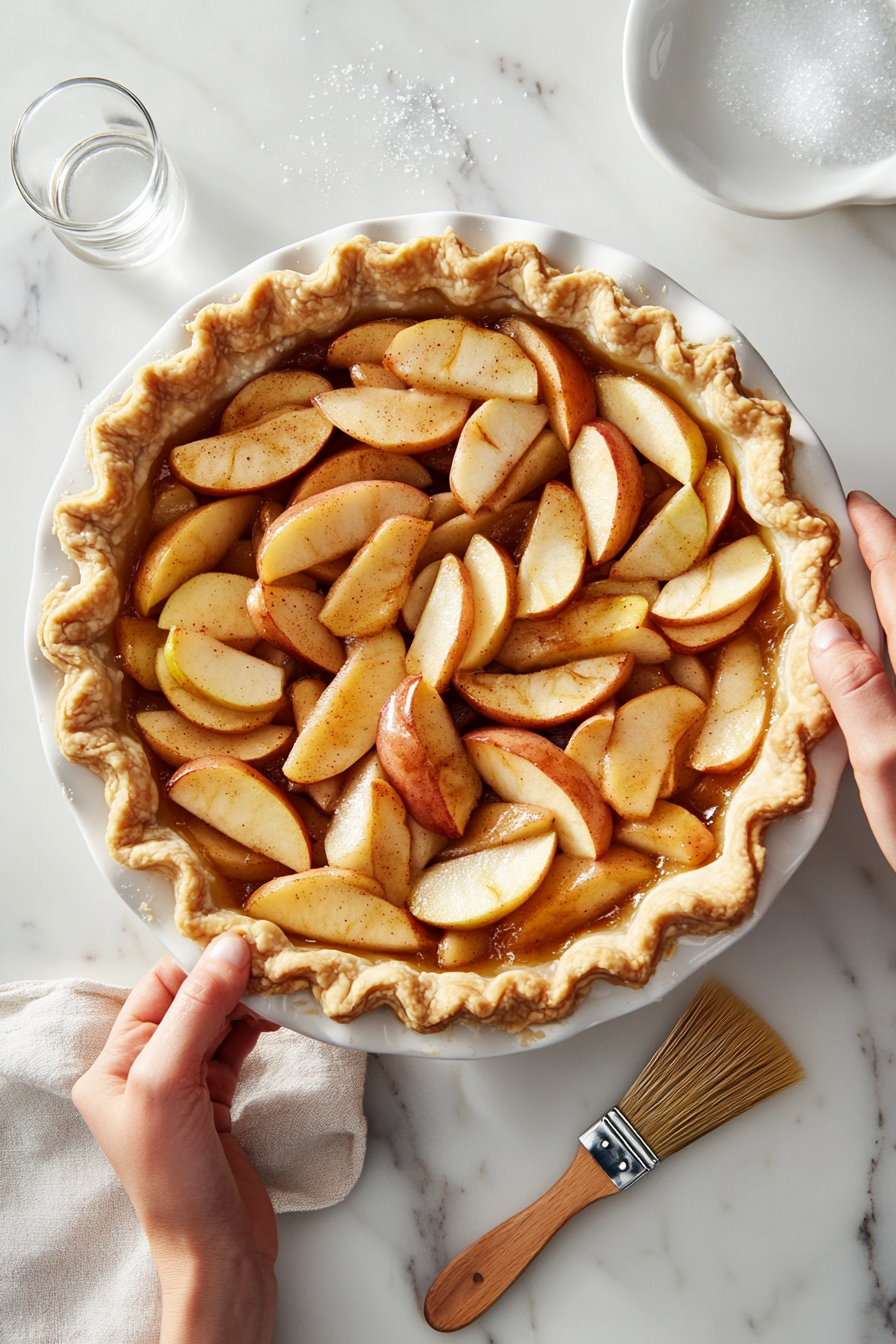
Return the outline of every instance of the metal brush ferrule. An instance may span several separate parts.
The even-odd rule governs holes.
[[[620,1191],[626,1188],[655,1167],[660,1160],[617,1107],[613,1108],[582,1135],[579,1140]]]

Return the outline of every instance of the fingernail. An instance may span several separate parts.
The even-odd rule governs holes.
[[[835,619],[827,619],[822,621],[814,628],[812,636],[812,644],[818,651],[824,651],[836,643],[846,641],[855,644],[853,637],[843,623]]]
[[[878,501],[868,493],[861,490],[854,490],[849,493],[848,501],[856,501],[864,504],[879,505]]]
[[[249,948],[245,940],[237,934],[225,933],[214,939],[209,945],[206,951],[207,960],[224,961],[235,967],[242,969],[247,965],[250,955]]]

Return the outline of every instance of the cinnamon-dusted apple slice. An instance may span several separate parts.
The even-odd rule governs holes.
[[[628,580],[604,578],[585,583],[580,595],[581,599],[600,596],[622,596],[639,595],[645,597],[650,605],[657,600],[661,589],[659,582],[651,578]]]
[[[262,883],[289,873],[288,867],[250,849],[227,836],[215,828],[193,817],[184,827],[189,840],[200,848],[212,864],[223,877],[242,883]]]
[[[487,957],[490,943],[490,931],[488,925],[477,929],[449,930],[445,932],[439,942],[438,951],[438,961],[440,969],[448,970],[461,968]]]
[[[587,542],[585,515],[577,496],[570,488],[557,481],[550,481],[545,486],[537,510],[528,530],[518,568],[518,618],[539,618],[551,615],[568,602],[580,586],[585,565]]]
[[[160,531],[199,506],[199,502],[195,494],[185,485],[178,481],[167,481],[154,495],[149,520],[151,529],[154,534]]]
[[[302,872],[310,866],[310,846],[303,822],[278,789],[263,775],[245,762],[229,757],[210,756],[190,762],[175,772],[167,786],[169,796],[173,802],[241,844],[281,863],[295,872]]]
[[[411,864],[415,873],[423,870],[435,856],[439,854],[449,842],[447,837],[420,824],[409,812],[406,819],[411,839]]]
[[[253,424],[207,438],[176,446],[169,455],[169,465],[180,481],[205,494],[228,495],[267,489],[289,478],[315,457],[332,433],[332,425],[314,406],[306,408],[292,408],[273,414]]]
[[[536,438],[520,460],[496,491],[486,502],[487,510],[496,513],[501,513],[539,488],[548,481],[563,474],[568,468],[569,462],[567,451],[553,430],[547,426]]]
[[[386,779],[374,751],[354,766],[348,775],[325,840],[326,861],[332,866],[366,873],[380,883],[387,899],[398,905],[405,905],[412,886],[411,840],[406,821],[405,805],[396,791]]]
[[[474,604],[472,584],[465,567],[452,553],[441,560],[435,582],[407,652],[407,672],[412,676],[419,674],[437,691],[441,692],[450,682],[459,665],[472,631],[474,619]]]
[[[647,600],[639,595],[611,597],[598,597],[575,602],[557,615],[541,620],[516,620],[509,635],[497,656],[499,661],[514,672],[534,671],[581,659],[603,655],[606,640],[617,633],[641,627],[647,615]]]
[[[406,675],[404,642],[400,634],[393,628],[376,635],[350,641],[345,663],[321,696],[303,727],[283,767],[284,776],[297,784],[307,784],[326,779],[348,768],[370,750],[376,740],[380,710]]]
[[[315,398],[315,405],[333,425],[361,442],[393,452],[412,454],[440,447],[452,441],[460,433],[469,409],[469,398],[442,393],[369,387],[336,388]]]
[[[327,683],[317,678],[302,678],[291,685],[287,691],[297,732],[301,732],[326,688]],[[341,772],[334,776],[302,786],[303,790],[321,811],[329,815],[334,812],[345,783],[345,775]]]
[[[248,732],[227,734],[200,727],[173,710],[137,712],[135,719],[142,736],[155,753],[169,764],[177,766],[203,756],[220,755],[232,756],[250,762],[264,761],[284,747],[293,735],[291,727],[270,724]]]
[[[473,626],[459,665],[460,671],[472,671],[484,667],[494,659],[512,628],[517,605],[517,576],[510,555],[480,534],[472,538],[464,555],[464,564],[471,582],[473,598]],[[418,584],[429,573],[428,569],[418,577]]]
[[[394,625],[409,593],[418,557],[432,529],[432,522],[409,515],[397,515],[383,522],[356,554],[348,567],[332,585],[320,613],[320,621],[334,634],[342,637],[371,635]]]
[[[455,686],[465,700],[486,717],[500,723],[537,729],[571,721],[593,712],[598,705],[618,693],[630,676],[635,665],[633,655],[624,653],[601,658],[581,660],[530,673],[457,672],[454,679]]]
[[[215,501],[186,514],[162,530],[152,541],[140,560],[133,584],[133,600],[139,615],[146,616],[181,585],[197,574],[214,569],[250,524],[258,507],[258,497],[245,495]]]
[[[418,876],[407,905],[414,915],[425,922],[444,928],[463,929],[480,928],[494,923],[517,908],[537,889],[551,865],[557,847],[557,836],[552,830],[542,835],[475,852],[462,857],[441,862]]]
[[[536,506],[530,501],[523,501],[509,506],[500,513],[492,512],[490,507],[481,511],[474,519],[463,513],[435,527],[418,559],[418,572],[422,571],[426,566],[450,553],[460,556],[464,554],[473,536],[482,535],[508,550],[514,551]]]
[[[644,499],[643,480],[637,457],[625,435],[607,420],[595,420],[583,426],[571,449],[569,462],[573,486],[584,510],[587,527],[589,552],[593,564],[600,565],[618,554],[629,540],[638,521]]]
[[[680,686],[667,686],[639,696],[618,708],[604,760],[601,792],[613,809],[623,817],[647,817],[652,812],[679,741],[688,730],[694,728],[706,715],[706,707],[697,695]]]
[[[595,382],[599,414],[617,426],[643,456],[682,484],[694,484],[700,477],[706,464],[706,443],[699,426],[669,397],[651,385],[633,376],[614,374],[601,374]]]
[[[497,931],[500,936],[507,938],[511,946],[529,949],[552,947],[609,913],[654,877],[654,863],[644,855],[615,843],[597,861],[562,853],[556,856],[549,872],[539,888],[520,909],[502,922]]]
[[[403,482],[373,480],[345,484],[298,502],[286,510],[268,530],[257,555],[259,577],[267,583],[354,552],[387,518],[400,514],[424,518],[429,505],[428,497],[421,491]]]
[[[217,704],[237,710],[262,711],[280,706],[283,698],[284,675],[282,670],[261,659],[233,648],[210,636],[194,631],[174,627],[169,631],[164,648],[164,655],[170,673],[184,688]]]
[[[452,491],[436,493],[430,496],[430,505],[427,515],[428,520],[432,522],[434,527],[438,527],[443,523],[461,515],[464,510]]]
[[[567,449],[571,447],[583,425],[595,416],[596,404],[593,380],[579,357],[559,338],[524,318],[514,315],[499,322],[499,330],[513,338],[534,363],[538,372],[539,396],[549,409],[551,427]]]
[[[349,329],[331,342],[327,352],[327,364],[332,368],[349,369],[357,363],[381,363],[395,336],[402,330],[415,324],[415,319],[395,318],[372,320]]]
[[[463,740],[474,766],[485,782],[505,801],[534,803],[553,812],[560,847],[566,852],[594,859],[604,853],[610,843],[612,828],[611,813],[595,786],[581,767],[547,739],[527,730],[516,728],[483,728],[466,734]]]
[[[227,432],[254,423],[263,417],[290,407],[309,407],[314,395],[331,389],[332,385],[325,377],[307,370],[275,370],[257,377],[239,391],[224,410],[220,425],[221,432]]]
[[[183,687],[173,676],[168,668],[163,647],[159,650],[156,660],[156,673],[162,693],[174,709],[186,719],[199,727],[226,734],[249,732],[271,723],[281,707],[282,703],[262,711],[235,710],[216,703]]]
[[[406,910],[398,907],[386,899],[379,883],[363,874],[343,869],[324,867],[274,880],[257,889],[244,904],[245,913],[255,919],[270,921],[286,931],[327,946],[333,945],[394,954],[421,952],[432,945],[431,937]]]
[[[243,576],[213,571],[195,576],[179,587],[168,599],[159,615],[158,622],[160,630],[167,631],[176,626],[206,634],[249,653],[260,637],[248,614],[246,603],[253,581]]]
[[[388,778],[400,793],[411,816],[428,830],[455,840],[461,836],[481,793],[482,783],[457,732],[451,714],[435,690],[418,675],[406,679],[391,695],[381,714],[376,738],[379,761]]]
[[[156,621],[140,617],[118,617],[115,622],[114,629],[117,650],[124,670],[145,689],[155,692],[161,690],[156,673],[156,661],[158,652],[165,644],[166,632],[160,629]]]
[[[712,679],[709,672],[698,656],[679,653],[675,653],[670,658],[666,666],[673,681],[698,695],[705,703],[709,702],[712,690]]]
[[[437,577],[441,562],[440,560],[434,560],[417,574],[409,589],[408,596],[402,608],[402,618],[410,633],[415,632],[425,609]]]
[[[311,468],[300,479],[288,502],[290,506],[310,497],[345,484],[367,480],[392,480],[404,482],[421,490],[427,490],[432,485],[432,475],[423,465],[410,456],[388,452],[365,445],[358,445],[344,449]]]
[[[440,849],[441,859],[448,860],[544,834],[553,828],[553,814],[547,809],[529,804],[498,802],[481,805],[472,813],[461,838]]]
[[[704,507],[692,485],[686,485],[675,492],[611,568],[610,577],[620,579],[656,578],[662,580],[673,579],[688,570],[703,550],[707,534],[707,521]]]
[[[774,561],[759,536],[751,534],[720,548],[705,560],[666,584],[653,607],[653,615],[666,627],[691,626],[720,620],[765,591],[771,581],[774,571]]]
[[[544,427],[548,417],[548,408],[540,404],[535,405],[493,396],[485,401],[467,420],[460,435],[451,466],[450,479],[451,490],[466,512],[472,515],[495,493]]]
[[[699,818],[685,808],[667,801],[659,801],[647,818],[626,818],[619,821],[615,829],[615,837],[619,842],[643,853],[672,860],[693,867],[703,864],[715,851],[715,841],[712,834]]]
[[[723,642],[742,629],[762,600],[764,594],[760,593],[749,601],[726,616],[715,621],[698,624],[679,626],[665,626],[658,622],[660,628],[671,649],[683,653],[698,653],[706,651]]]
[[[603,770],[603,759],[611,734],[618,706],[614,698],[601,705],[597,712],[586,719],[575,729],[565,748],[566,754],[583,768],[595,785],[600,789]]]
[[[387,388],[395,390],[402,390],[406,388],[406,383],[381,363],[362,362],[352,365],[350,372],[350,378],[353,386],[360,388]]]
[[[728,520],[735,502],[736,492],[733,477],[724,463],[719,460],[708,461],[703,473],[695,485],[695,489],[704,506],[707,517],[707,537],[704,546],[704,554],[708,553],[714,545],[718,536]]]
[[[451,393],[469,398],[484,399],[498,397],[535,403],[538,398],[538,377],[535,365],[511,338],[498,332],[481,328],[463,319],[452,318],[426,320],[396,334],[384,358],[385,365],[414,388],[436,393]]]
[[[252,525],[251,542],[256,553],[268,529],[284,511],[284,505],[278,501],[271,499],[265,499],[260,504]],[[311,580],[301,579],[298,586],[304,586],[314,590],[317,585]]]
[[[755,634],[745,631],[721,649],[716,665],[707,715],[698,738],[688,758],[691,767],[705,773],[724,774],[736,770],[753,756],[761,740],[768,714],[768,694],[765,686],[761,648]]]

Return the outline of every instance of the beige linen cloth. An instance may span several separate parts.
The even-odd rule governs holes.
[[[156,1344],[161,1310],[157,1280],[142,1229],[122,1186],[69,1098],[73,1083],[98,1056],[128,990],[88,981],[21,981],[0,988],[0,1342],[10,1344]],[[283,1030],[262,1036],[242,1071],[233,1106],[233,1130],[265,1182],[276,1212],[317,1209],[342,1201],[361,1174],[367,1129],[362,1107],[365,1056]]]

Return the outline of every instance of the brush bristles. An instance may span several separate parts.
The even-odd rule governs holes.
[[[661,1160],[719,1126],[805,1076],[801,1065],[769,1025],[727,988],[716,981],[707,983],[619,1104],[619,1109]]]

